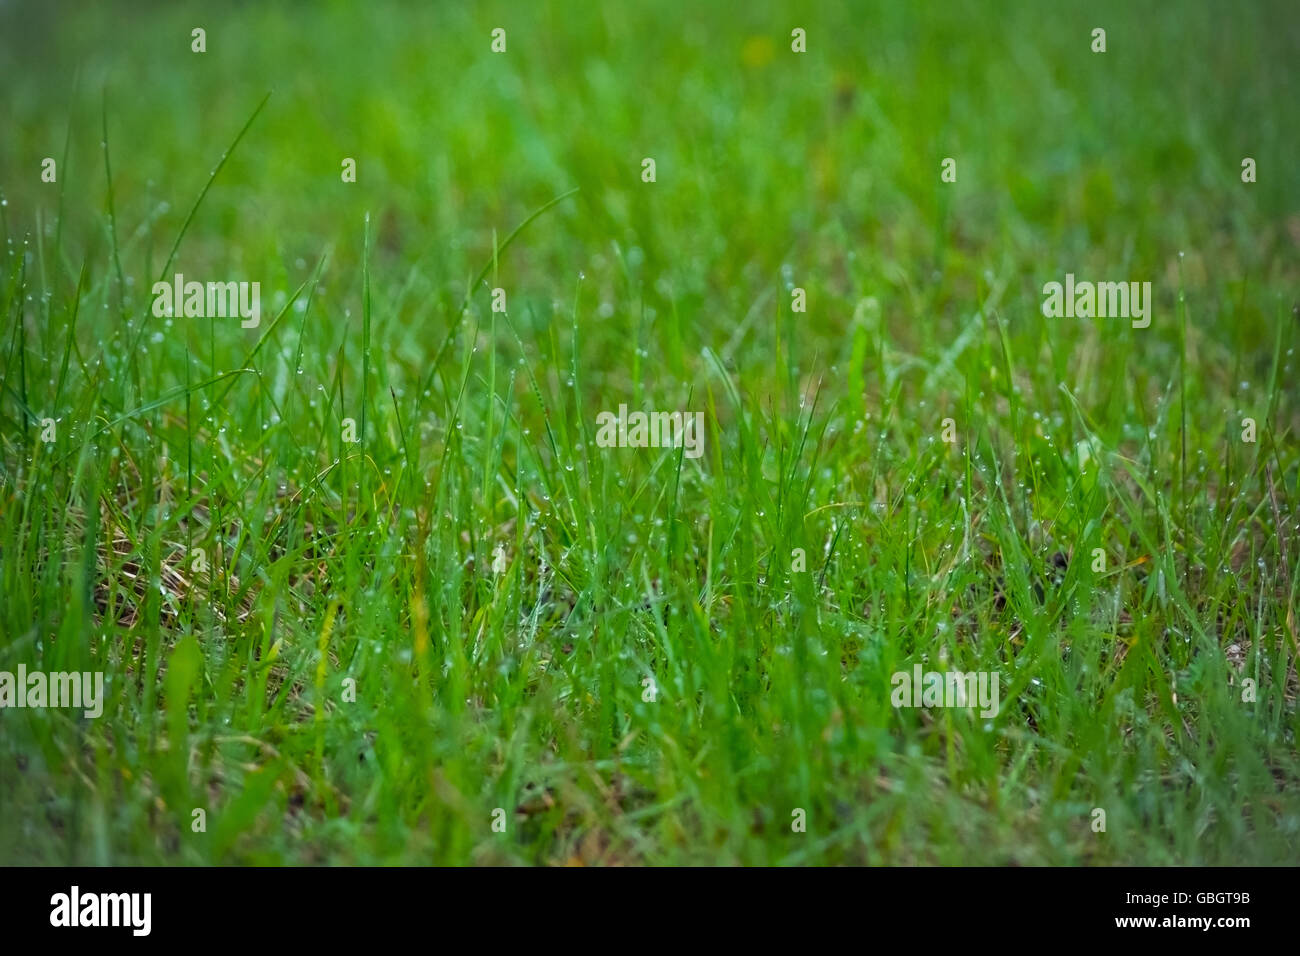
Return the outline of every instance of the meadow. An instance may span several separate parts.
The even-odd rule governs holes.
[[[102,673],[102,714],[51,705],[0,707],[0,864],[884,865],[1294,864],[1300,858],[1298,365],[1300,250],[1300,17],[1288,2],[908,3],[375,3],[0,3],[0,672]],[[1046,284],[1149,283],[1145,319],[1044,307]],[[185,307],[182,276],[198,283],[258,283],[260,313]],[[926,673],[993,676],[998,707],[920,696]],[[632,414],[700,424],[693,445],[629,434]]]

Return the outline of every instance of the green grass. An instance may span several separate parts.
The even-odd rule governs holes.
[[[10,863],[1292,864],[1300,855],[1300,760],[1296,748],[1300,495],[1295,343],[1300,216],[1297,182],[1300,21],[1289,4],[1097,3],[1084,12],[1028,3],[821,5],[558,4],[163,6],[0,8],[0,226],[6,242],[0,273],[0,669],[102,670],[108,682],[104,717],[57,709],[0,711],[0,861]],[[916,665],[1001,672],[1001,713],[893,708],[889,677]],[[1153,282],[1154,322],[1043,318],[1041,287],[1064,276]],[[180,270],[188,279],[261,282],[264,321],[152,316],[151,283]],[[619,407],[705,412],[705,453],[596,446],[596,414]],[[807,29],[808,53],[789,52],[792,28]],[[1241,183],[1242,157],[1258,161],[1258,183]],[[1107,28],[1107,53],[1089,51],[1094,26]],[[189,51],[193,27],[207,29],[207,53]],[[357,159],[358,182],[340,182],[342,158]],[[507,28],[507,53],[488,50],[496,26]],[[791,312],[791,288],[807,290],[807,313]],[[57,183],[40,181],[45,156],[58,160]]]

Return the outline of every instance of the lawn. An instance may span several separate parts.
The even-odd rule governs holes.
[[[672,3],[0,3],[0,705],[0,864],[1292,864],[1299,860],[1300,394],[1296,389],[1300,307],[1300,20],[1293,3]],[[24,696],[18,671],[102,674],[102,714]],[[1099,284],[1092,315],[1045,309],[1051,284]],[[260,312],[215,307],[208,283],[256,283]],[[983,676],[997,699],[951,698],[953,673]],[[673,435],[633,427],[639,413],[682,414]],[[948,697],[898,700],[936,672]]]

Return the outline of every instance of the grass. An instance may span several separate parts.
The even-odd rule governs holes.
[[[1295,345],[1300,205],[1295,178],[1298,22],[1287,4],[1100,3],[1083,11],[1004,4],[801,6],[547,3],[541,4],[163,7],[105,4],[68,13],[34,2],[0,10],[3,103],[0,308],[0,670],[104,671],[105,715],[58,709],[0,711],[0,862],[30,864],[637,864],[1217,864],[1294,862],[1300,854],[1300,760],[1296,749],[1300,493]],[[1153,282],[1153,322],[1044,318],[1040,288],[1065,275]],[[1000,672],[1000,714],[891,706],[891,675],[917,665]],[[151,283],[180,270],[188,279],[261,282],[263,322],[152,315]],[[705,453],[596,446],[596,414],[619,407],[705,413]],[[807,29],[808,53],[790,52],[792,28]],[[1094,26],[1107,28],[1107,53],[1090,52]],[[940,182],[942,158],[957,159],[957,183]],[[488,50],[496,26],[507,28],[507,53]],[[1258,182],[1240,181],[1244,156],[1258,161]]]

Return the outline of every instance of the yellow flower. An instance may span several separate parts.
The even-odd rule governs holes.
[[[742,61],[747,68],[759,68],[764,66],[772,60],[775,52],[775,48],[771,38],[765,35],[752,35],[745,40],[742,50]]]

